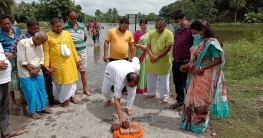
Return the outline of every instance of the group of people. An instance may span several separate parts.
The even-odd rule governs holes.
[[[101,32],[100,28],[101,30],[99,22],[94,22],[94,25],[90,20],[90,22],[86,24],[86,27],[88,31],[89,36],[91,37],[94,43],[95,46],[96,44],[99,40],[99,37]]]
[[[174,32],[166,29],[167,20],[161,17],[156,20],[154,30],[147,30],[148,23],[146,19],[140,19],[139,24],[141,29],[134,32],[134,34],[128,30],[130,21],[126,18],[122,18],[119,22],[119,26],[109,30],[106,36],[104,44],[104,54],[103,59],[107,64],[104,74],[104,78],[102,86],[102,93],[106,99],[105,107],[109,107],[113,99],[120,123],[121,124],[126,120],[122,112],[120,102],[122,95],[127,95],[126,113],[130,116],[134,115],[132,108],[136,93],[147,93],[145,99],[155,98],[157,95],[157,87],[159,81],[160,96],[160,100],[162,104],[168,103],[170,92],[169,77],[172,69],[176,95],[176,103],[170,105],[171,110],[182,107],[180,112],[182,120],[180,124],[181,128],[192,130],[193,132],[200,133],[204,132],[208,124],[210,114],[220,117],[229,117],[229,112],[224,77],[222,70],[225,62],[224,55],[222,48],[223,44],[218,37],[210,25],[206,20],[198,19],[190,23],[187,21],[185,13],[181,10],[177,10],[172,13],[171,18],[173,22]],[[10,131],[8,120],[10,99],[11,97],[11,109],[19,110],[15,100],[14,91],[20,91],[21,101],[28,104],[30,115],[35,119],[40,118],[39,112],[52,114],[52,110],[46,106],[46,99],[52,104],[58,104],[62,107],[68,106],[69,101],[78,105],[79,100],[74,97],[77,88],[76,83],[78,79],[78,72],[80,73],[84,94],[91,97],[92,93],[88,89],[86,69],[87,71],[87,54],[85,41],[87,40],[88,36],[87,28],[93,32],[94,26],[87,26],[77,21],[77,12],[71,9],[66,12],[68,20],[64,23],[58,18],[52,18],[50,22],[51,26],[51,30],[47,32],[40,31],[39,24],[36,20],[29,20],[27,23],[27,33],[21,34],[20,29],[11,25],[11,18],[7,15],[0,15],[0,98],[1,102],[0,123],[1,137],[20,135],[24,131]],[[55,99],[53,93],[53,83],[58,93],[58,100]],[[172,48],[172,60],[170,54]]]
[[[1,137],[10,137],[22,134],[25,132],[21,130],[15,131],[10,131],[10,127],[8,122],[10,110],[9,104],[11,99],[11,109],[16,111],[20,109],[16,102],[14,91],[20,91],[21,97],[21,103],[27,103],[30,116],[35,119],[41,118],[39,112],[50,114],[53,113],[51,108],[47,107],[47,98],[50,105],[54,105],[58,104],[62,107],[68,106],[69,101],[77,105],[80,101],[74,97],[77,88],[76,83],[78,79],[78,71],[80,74],[83,87],[83,93],[90,97],[92,94],[88,89],[86,69],[87,71],[87,58],[85,41],[87,40],[87,32],[86,27],[83,23],[77,22],[77,11],[70,9],[67,12],[68,21],[63,23],[60,18],[52,18],[50,22],[51,26],[51,31],[45,32],[40,30],[39,23],[35,20],[31,20],[27,21],[27,31],[22,35],[18,27],[12,26],[10,16],[5,14],[0,14],[0,96],[1,103],[0,112],[0,123]],[[53,83],[58,93],[58,100],[54,98],[53,91]]]
[[[132,34],[128,29],[129,25],[129,20],[125,18],[120,19],[118,28],[110,29],[106,36],[104,44],[104,54],[103,61],[110,62],[106,67],[102,89],[102,93],[107,99],[105,107],[110,106],[112,100],[114,100],[114,104],[119,117],[120,124],[125,120],[120,107],[120,103],[121,95],[128,91],[126,108],[126,112],[129,116],[133,116],[132,106],[136,93],[147,93],[145,97],[147,99],[157,97],[157,87],[159,81],[160,97],[160,101],[164,104],[168,103],[168,99],[170,94],[170,87],[169,82],[170,70],[173,74],[173,81],[175,86],[176,98],[176,102],[170,106],[170,109],[178,109],[182,119],[180,126],[181,128],[191,130],[196,133],[204,133],[208,124],[210,114],[220,118],[229,117],[229,111],[226,93],[225,82],[222,69],[225,62],[223,48],[223,44],[207,20],[198,19],[190,23],[186,18],[185,13],[181,10],[176,10],[170,15],[173,23],[174,33],[167,29],[166,30],[167,20],[161,17],[156,20],[154,30],[148,30],[147,27],[148,24],[146,19],[140,19],[139,24],[141,29]],[[170,52],[171,48],[172,58],[171,60]],[[113,96],[110,94],[113,92]]]

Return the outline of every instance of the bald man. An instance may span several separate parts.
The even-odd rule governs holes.
[[[19,41],[17,48],[17,62],[18,72],[19,78],[25,98],[28,104],[29,110],[29,112],[34,119],[40,119],[40,115],[36,111],[41,111],[50,114],[52,113],[52,110],[46,107],[46,93],[43,74],[41,68],[43,66],[44,62],[44,55],[43,51],[42,44],[47,41],[48,38],[46,33],[44,31],[40,31],[36,33],[35,34],[35,35],[30,38]]]

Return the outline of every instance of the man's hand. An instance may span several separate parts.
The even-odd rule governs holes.
[[[181,72],[187,72],[189,69],[189,65],[187,64],[185,64],[181,66],[180,69]]]
[[[4,70],[7,69],[8,65],[7,62],[6,64],[4,60],[0,60],[0,70]]]
[[[8,60],[11,60],[13,58],[13,54],[8,52],[6,52],[4,53]]]
[[[48,73],[52,73],[50,74],[54,73],[54,69],[51,67],[52,68],[46,67],[45,67]]]
[[[108,56],[104,56],[103,58],[104,62],[108,63],[109,61],[109,60]]]
[[[150,62],[153,63],[157,61],[158,59],[159,58],[155,55],[154,55],[150,57]]]
[[[120,117],[119,122],[120,127],[122,127],[122,123],[126,121],[126,119],[125,118],[121,118]]]
[[[78,61],[76,61],[76,66],[78,70],[80,67],[80,62]]]

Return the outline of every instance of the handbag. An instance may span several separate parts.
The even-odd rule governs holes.
[[[61,50],[61,52],[62,56],[67,57],[68,57],[72,54],[71,53],[69,49],[66,44],[60,44]]]
[[[66,44],[65,36],[64,35],[62,31],[62,35],[64,39],[64,44],[61,44],[57,38],[56,37],[54,33],[52,32],[51,32],[56,39],[60,45],[61,51],[62,56],[67,57],[69,57],[71,55],[71,51],[70,50]]]

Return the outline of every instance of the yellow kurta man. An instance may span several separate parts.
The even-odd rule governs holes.
[[[44,54],[45,58],[44,61],[44,66],[47,70],[48,71],[53,74],[53,78],[52,78],[54,82],[59,95],[58,97],[61,104],[61,108],[68,105],[68,100],[70,97],[70,101],[76,104],[80,102],[74,98],[74,94],[76,90],[76,82],[78,79],[77,69],[79,66],[79,58],[75,49],[73,41],[68,31],[66,31],[62,30],[62,23],[60,19],[58,18],[52,18],[51,23],[52,31],[47,32],[48,38],[48,39],[44,44],[43,49],[44,47]],[[64,53],[65,49],[63,48],[66,48],[67,54]]]

